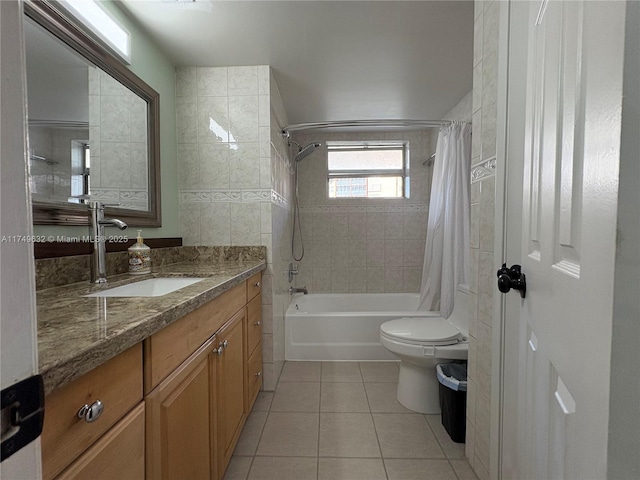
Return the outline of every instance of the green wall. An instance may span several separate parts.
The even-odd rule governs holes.
[[[163,52],[152,42],[142,28],[129,17],[115,2],[102,0],[103,4],[131,34],[132,55],[130,69],[140,77],[160,94],[160,131],[162,228],[144,228],[143,233],[146,238],[173,237],[179,236],[177,156],[176,139],[175,91],[175,69]],[[34,235],[75,236],[87,235],[87,227],[81,227],[46,225],[34,225]],[[131,228],[122,233],[135,238],[135,228]]]

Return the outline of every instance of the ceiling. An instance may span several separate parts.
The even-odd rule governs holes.
[[[176,66],[218,66],[271,65],[291,124],[356,119],[408,119],[439,120],[472,88],[473,28],[473,1],[311,1],[301,0],[279,1],[233,1],[199,0],[194,2],[159,0],[120,0],[132,17],[137,20]]]

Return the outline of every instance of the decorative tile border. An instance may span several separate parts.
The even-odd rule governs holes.
[[[211,190],[211,202],[242,202],[242,192],[238,191],[216,190]]]
[[[289,201],[283,196],[274,190],[270,190],[270,199],[272,203],[288,210],[291,209],[291,205]]]
[[[142,202],[148,200],[148,192],[145,190],[120,190],[120,200],[126,200],[134,202]]]
[[[274,193],[271,189],[262,189],[260,190],[243,190],[241,195],[243,203],[252,202],[267,202],[272,201]]]
[[[192,203],[211,202],[211,195],[210,191],[180,191],[180,203]]]
[[[491,176],[495,176],[496,164],[496,159],[495,157],[472,167],[471,174],[471,183],[475,183],[481,180]]]
[[[107,189],[101,188],[99,189],[91,189],[91,199],[103,202],[115,203],[119,203],[120,189]]]
[[[412,204],[413,205],[395,206],[366,206],[368,207],[360,206],[351,207],[335,206],[323,206],[319,205],[307,206],[300,206],[300,212],[303,213],[374,213],[392,213],[415,212],[420,212],[424,213],[429,211],[429,206],[424,204],[420,205]]]
[[[255,190],[182,190],[179,195],[180,203],[209,203],[213,202],[234,203],[266,203],[270,202],[290,210],[291,206],[285,197],[271,189],[257,189]]]

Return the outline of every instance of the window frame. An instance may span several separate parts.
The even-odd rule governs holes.
[[[409,186],[410,182],[409,171],[409,141],[396,140],[392,141],[388,140],[370,141],[327,141],[327,199],[400,199],[409,198]],[[371,178],[374,177],[400,177],[402,182],[401,189],[402,195],[389,197],[349,196],[330,196],[331,192],[330,184],[332,179],[349,178]],[[383,150],[394,150],[402,152],[402,168],[398,169],[330,169],[329,166],[331,152],[379,151]]]

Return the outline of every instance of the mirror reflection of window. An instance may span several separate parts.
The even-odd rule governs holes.
[[[90,150],[88,141],[76,140],[72,140],[71,145],[71,196],[74,197],[89,195],[89,168],[86,163],[91,161],[89,156]]]

